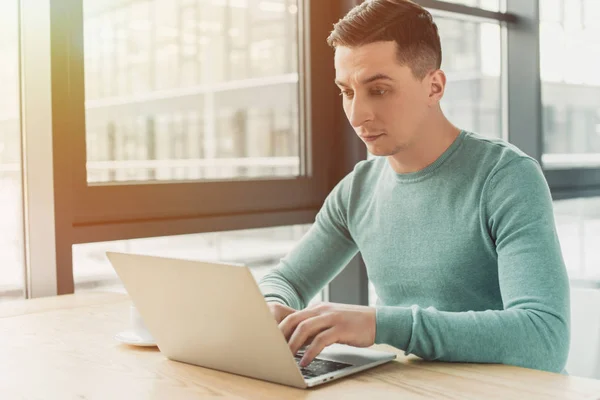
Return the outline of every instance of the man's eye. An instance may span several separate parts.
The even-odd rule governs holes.
[[[382,96],[387,93],[387,90],[383,89],[376,89],[372,91],[373,94],[377,96]]]
[[[340,94],[340,96],[342,96],[346,98],[350,98],[354,95],[353,94],[351,91],[343,90],[342,90]]]

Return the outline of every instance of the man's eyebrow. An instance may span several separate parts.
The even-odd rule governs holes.
[[[371,83],[375,81],[382,80],[394,81],[394,79],[393,79],[387,75],[380,73],[379,73],[372,76],[362,80],[361,82],[363,85],[366,84]],[[336,79],[335,84],[342,87],[350,87],[345,83]]]
[[[387,75],[380,73],[379,73],[363,80],[362,83],[363,84],[367,84],[376,81],[381,80],[385,80],[394,81],[392,78]]]

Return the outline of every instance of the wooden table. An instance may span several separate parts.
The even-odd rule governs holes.
[[[301,390],[167,360],[156,348],[138,348],[120,344],[113,339],[114,334],[128,327],[128,297],[122,294],[112,293],[89,293],[0,304],[0,398],[4,400],[21,399],[165,399],[169,400],[190,399],[370,399],[419,399],[428,398],[453,399],[600,399],[600,381],[566,376],[500,365],[453,364],[434,362],[425,362],[414,357],[406,357],[399,350],[397,361],[310,390]]]

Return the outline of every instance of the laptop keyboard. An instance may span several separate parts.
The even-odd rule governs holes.
[[[353,365],[316,358],[305,368],[299,367],[304,378],[308,379],[312,378],[332,372],[340,370],[351,366]],[[298,364],[303,356],[303,351],[300,351],[294,356]]]

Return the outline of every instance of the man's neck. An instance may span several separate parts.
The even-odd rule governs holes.
[[[460,129],[451,124],[444,116],[435,126],[429,126],[425,127],[418,133],[415,141],[395,154],[387,158],[393,170],[397,173],[410,173],[420,171],[433,163],[447,150],[460,134]]]

